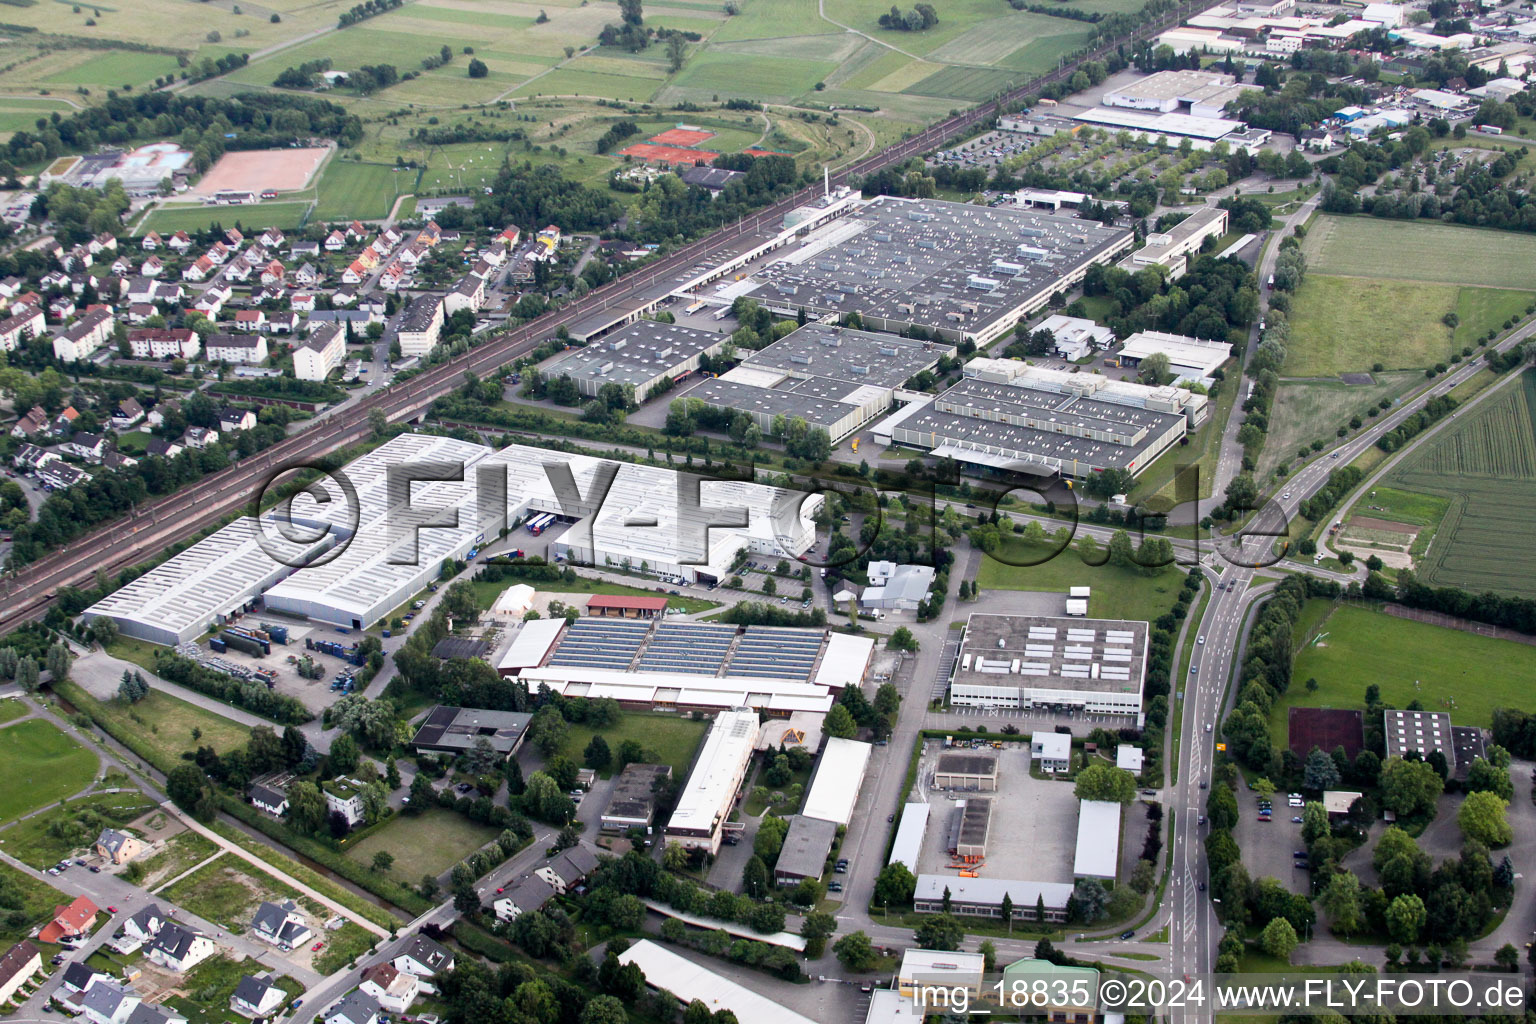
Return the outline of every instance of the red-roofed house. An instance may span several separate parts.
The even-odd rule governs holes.
[[[643,596],[595,595],[589,599],[587,614],[595,616],[638,618],[653,618],[664,614],[668,599],[664,596],[653,597]]]
[[[253,310],[245,309],[236,312],[234,320],[237,327],[246,330],[247,332],[261,329],[266,322],[266,316],[263,310]]]
[[[53,918],[38,935],[38,940],[44,943],[57,943],[61,940],[88,933],[95,922],[99,909],[91,900],[84,896],[80,896],[68,904],[55,907]]]

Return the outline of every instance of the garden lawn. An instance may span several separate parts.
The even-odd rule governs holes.
[[[212,712],[160,691],[153,690],[136,705],[117,699],[98,701],[72,682],[54,685],[54,690],[80,710],[105,723],[104,728],[117,737],[129,735],[154,752],[158,768],[169,770],[185,751],[193,751],[202,746],[211,746],[221,754],[244,747],[249,738],[249,729]],[[193,730],[198,730],[198,736],[194,739]]]
[[[454,811],[433,806],[420,815],[397,814],[385,825],[353,844],[348,844],[347,857],[369,867],[376,852],[385,851],[394,856],[394,863],[387,874],[403,884],[415,886],[425,875],[439,876],[457,862],[498,836],[498,829],[475,823]]]
[[[204,961],[189,972],[178,989],[188,995],[173,995],[166,999],[164,1005],[175,1010],[191,1024],[224,1024],[230,1017],[229,1000],[245,974],[260,975],[268,972],[268,966],[250,958],[239,961],[220,955]],[[303,986],[293,979],[283,975],[273,981],[284,990],[290,999],[303,993]],[[279,1010],[274,1017],[282,1015]]]
[[[0,700],[0,724],[8,723],[25,716],[31,711],[30,707],[19,699]]]
[[[985,556],[977,580],[983,589],[1065,592],[1071,586],[1092,586],[1088,615],[1094,618],[1150,621],[1170,610],[1183,583],[1184,575],[1180,565],[1169,565],[1153,576],[1144,575],[1139,567],[1089,566],[1082,561],[1074,547],[1050,558],[1053,544],[1033,545],[1016,536],[1005,541],[996,556]],[[1100,545],[1100,557],[1107,556],[1107,545]],[[974,610],[985,611],[984,599]],[[1035,566],[1017,563],[1039,561]]]
[[[163,891],[164,898],[199,916],[222,925],[236,933],[244,933],[249,926],[253,912],[259,903],[299,897],[297,891],[238,857],[226,854],[194,872]]]
[[[626,712],[616,724],[600,730],[586,725],[572,724],[558,753],[570,758],[579,766],[584,765],[584,751],[594,734],[600,733],[615,756],[622,741],[632,739],[659,755],[658,763],[671,765],[675,778],[681,778],[686,774],[709,723],[670,714],[635,712]],[[605,778],[612,774],[612,769],[605,769],[599,773]]]
[[[5,791],[0,793],[0,821],[9,821],[73,795],[89,786],[96,776],[99,765],[98,755],[76,743],[50,722],[42,719],[31,719],[0,729],[0,773],[9,781]]]
[[[1341,604],[1320,625],[1322,643],[1309,642],[1295,658],[1291,687],[1278,699],[1270,717],[1271,736],[1284,737],[1289,707],[1363,708],[1365,689],[1372,684],[1380,686],[1383,702],[1400,708],[1417,699],[1428,711],[1450,711],[1458,724],[1489,727],[1495,707],[1530,707],[1530,646],[1393,617],[1367,607]],[[1304,684],[1309,677],[1318,680],[1319,688],[1309,694]]]
[[[102,821],[116,825],[127,824],[155,805],[137,789],[111,794],[94,794],[34,815],[0,832],[1,848],[10,856],[42,870],[93,842],[98,834]],[[83,812],[88,812],[89,828],[82,824],[54,829],[55,825],[77,821]]]

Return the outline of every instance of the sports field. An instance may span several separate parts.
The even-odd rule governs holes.
[[[9,783],[0,794],[0,822],[14,820],[21,816],[71,796],[89,786],[97,774],[99,762],[95,753],[81,746],[47,720],[33,718],[0,729],[0,773]]]
[[[193,192],[199,196],[211,196],[222,191],[247,191],[259,193],[263,190],[294,191],[306,187],[314,174],[331,151],[327,146],[310,148],[234,151],[225,153],[201,179]]]
[[[416,170],[398,169],[391,165],[355,162],[348,160],[332,160],[325,168],[317,184],[317,200],[311,219],[328,222],[356,219],[373,220],[387,217],[398,195],[411,192],[419,175]]]
[[[1370,384],[1350,385],[1338,380],[1306,380],[1281,382],[1270,417],[1270,424],[1258,468],[1259,478],[1266,478],[1280,463],[1295,463],[1298,450],[1316,440],[1334,443],[1336,429],[1346,424],[1353,415],[1366,419],[1366,411],[1383,399],[1397,396],[1425,379],[1421,372],[1377,372]]]
[[[498,836],[498,829],[476,824],[454,811],[435,807],[418,816],[397,815],[383,826],[347,848],[347,858],[371,867],[374,855],[383,850],[395,858],[388,875],[405,885],[416,885],[427,873],[436,876]]]
[[[709,151],[648,143],[637,143],[620,150],[621,154],[641,160],[674,164],[681,163],[712,163],[720,154]]]
[[[203,230],[215,223],[228,227],[239,223],[246,227],[275,227],[286,231],[299,228],[312,205],[305,201],[272,202],[234,206],[180,206],[158,209],[152,212],[135,228],[138,236],[153,230],[164,234],[182,230],[190,231]]]
[[[1295,658],[1292,685],[1277,701],[1269,719],[1271,734],[1278,742],[1286,735],[1287,710],[1290,706],[1363,708],[1366,686],[1379,685],[1383,701],[1401,708],[1417,699],[1427,711],[1451,711],[1458,725],[1489,727],[1495,707],[1530,707],[1531,646],[1393,617],[1365,606],[1339,605],[1320,625],[1321,643],[1309,642]],[[1310,693],[1303,683],[1314,677],[1320,686]]]
[[[1454,421],[1401,462],[1384,481],[1396,489],[1446,498],[1449,504],[1419,564],[1419,577],[1426,583],[1461,587],[1476,592],[1491,590],[1502,594],[1536,597],[1536,519],[1530,512],[1536,505],[1536,372],[1528,371],[1478,407]]]
[[[1528,290],[1536,289],[1536,235],[1425,222],[1320,215],[1302,244],[1310,270],[1323,274]]]

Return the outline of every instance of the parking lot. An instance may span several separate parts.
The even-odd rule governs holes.
[[[948,874],[951,859],[946,846],[950,818],[956,800],[985,796],[993,801],[985,859],[976,869],[982,877],[1071,883],[1079,807],[1070,783],[1038,780],[1030,776],[1028,742],[982,751],[997,756],[999,788],[996,792],[942,791],[931,789],[934,766],[943,750],[942,742],[929,741],[919,771],[919,784],[927,794],[930,807],[929,823],[919,860],[919,873]]]
[[[926,161],[928,166],[941,166],[989,168],[1024,153],[1039,141],[1039,137],[1016,132],[991,131],[950,149],[940,151]]]
[[[1272,799],[1274,820],[1266,822],[1258,820],[1258,805],[1256,796],[1251,790],[1239,789],[1238,794],[1239,816],[1236,837],[1253,878],[1273,877],[1292,892],[1303,894],[1308,892],[1310,881],[1309,872],[1294,867],[1293,852],[1304,849],[1301,837],[1301,825],[1290,820],[1302,815],[1302,808],[1289,807],[1287,793],[1277,792]]]

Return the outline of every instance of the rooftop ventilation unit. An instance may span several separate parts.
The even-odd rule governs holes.
[[[967,277],[967,288],[976,289],[990,292],[999,287],[1000,283],[997,279],[974,274]]]
[[[811,357],[801,352],[797,352],[788,358],[791,363],[798,363],[802,366],[811,366]]]
[[[895,357],[899,354],[899,350],[893,346],[886,346],[882,345],[878,349],[879,354],[890,357]]]
[[[1015,276],[1023,272],[1023,265],[1001,260],[996,260],[993,264],[993,269],[998,273],[1009,276]]]
[[[617,351],[623,349],[628,344],[628,339],[620,338],[611,342],[609,346],[610,350]]]
[[[871,372],[869,365],[853,364],[848,367],[850,373],[856,375],[867,375]]]
[[[930,212],[915,210],[908,213],[908,217],[909,221],[918,222],[930,222],[935,220],[935,215]]]

